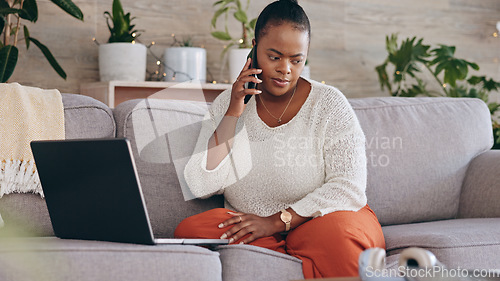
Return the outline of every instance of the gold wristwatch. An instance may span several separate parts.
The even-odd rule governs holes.
[[[292,214],[285,209],[284,208],[281,212],[280,218],[285,224],[286,228],[285,231],[289,231],[291,227]]]

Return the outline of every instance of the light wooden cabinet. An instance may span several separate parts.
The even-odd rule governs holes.
[[[118,81],[86,83],[80,85],[80,94],[92,97],[104,103],[108,106],[112,108],[125,101],[135,99],[149,98],[168,99],[203,101],[210,103],[223,91],[230,88],[232,84],[216,84],[208,83],[186,82],[179,83],[173,82],[156,82],[152,81],[140,82]]]

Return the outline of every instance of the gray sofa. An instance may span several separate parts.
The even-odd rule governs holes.
[[[489,150],[492,145],[491,123],[488,109],[482,101],[473,99],[428,98],[385,98],[350,99],[367,137],[368,178],[368,203],[379,217],[387,243],[387,267],[395,267],[400,252],[407,247],[421,247],[432,251],[440,261],[449,266],[473,269],[499,269],[500,251],[500,186],[496,177],[500,167],[500,151]],[[262,280],[295,280],[303,278],[300,259],[248,245],[226,245],[213,250],[194,246],[149,246],[91,241],[62,240],[54,237],[44,200],[34,194],[9,194],[0,199],[0,211],[6,226],[0,230],[0,280]],[[92,138],[125,137],[131,140],[138,171],[154,233],[158,237],[172,237],[175,227],[182,219],[205,210],[223,206],[222,197],[216,197],[205,200],[186,200],[176,171],[193,148],[207,105],[198,102],[155,100],[151,99],[128,101],[111,110],[101,103],[86,96],[64,94],[66,138]],[[175,166],[172,159],[179,159]]]

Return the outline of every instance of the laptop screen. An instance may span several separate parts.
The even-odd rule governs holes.
[[[31,146],[54,230],[56,236],[62,238],[107,241],[146,244],[154,244],[153,236],[145,204],[130,147],[130,142],[126,139],[94,139],[86,140],[32,141]]]

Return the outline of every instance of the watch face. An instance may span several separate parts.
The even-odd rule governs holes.
[[[280,217],[282,221],[286,222],[290,222],[292,218],[292,217],[291,213],[287,212],[282,212]]]

